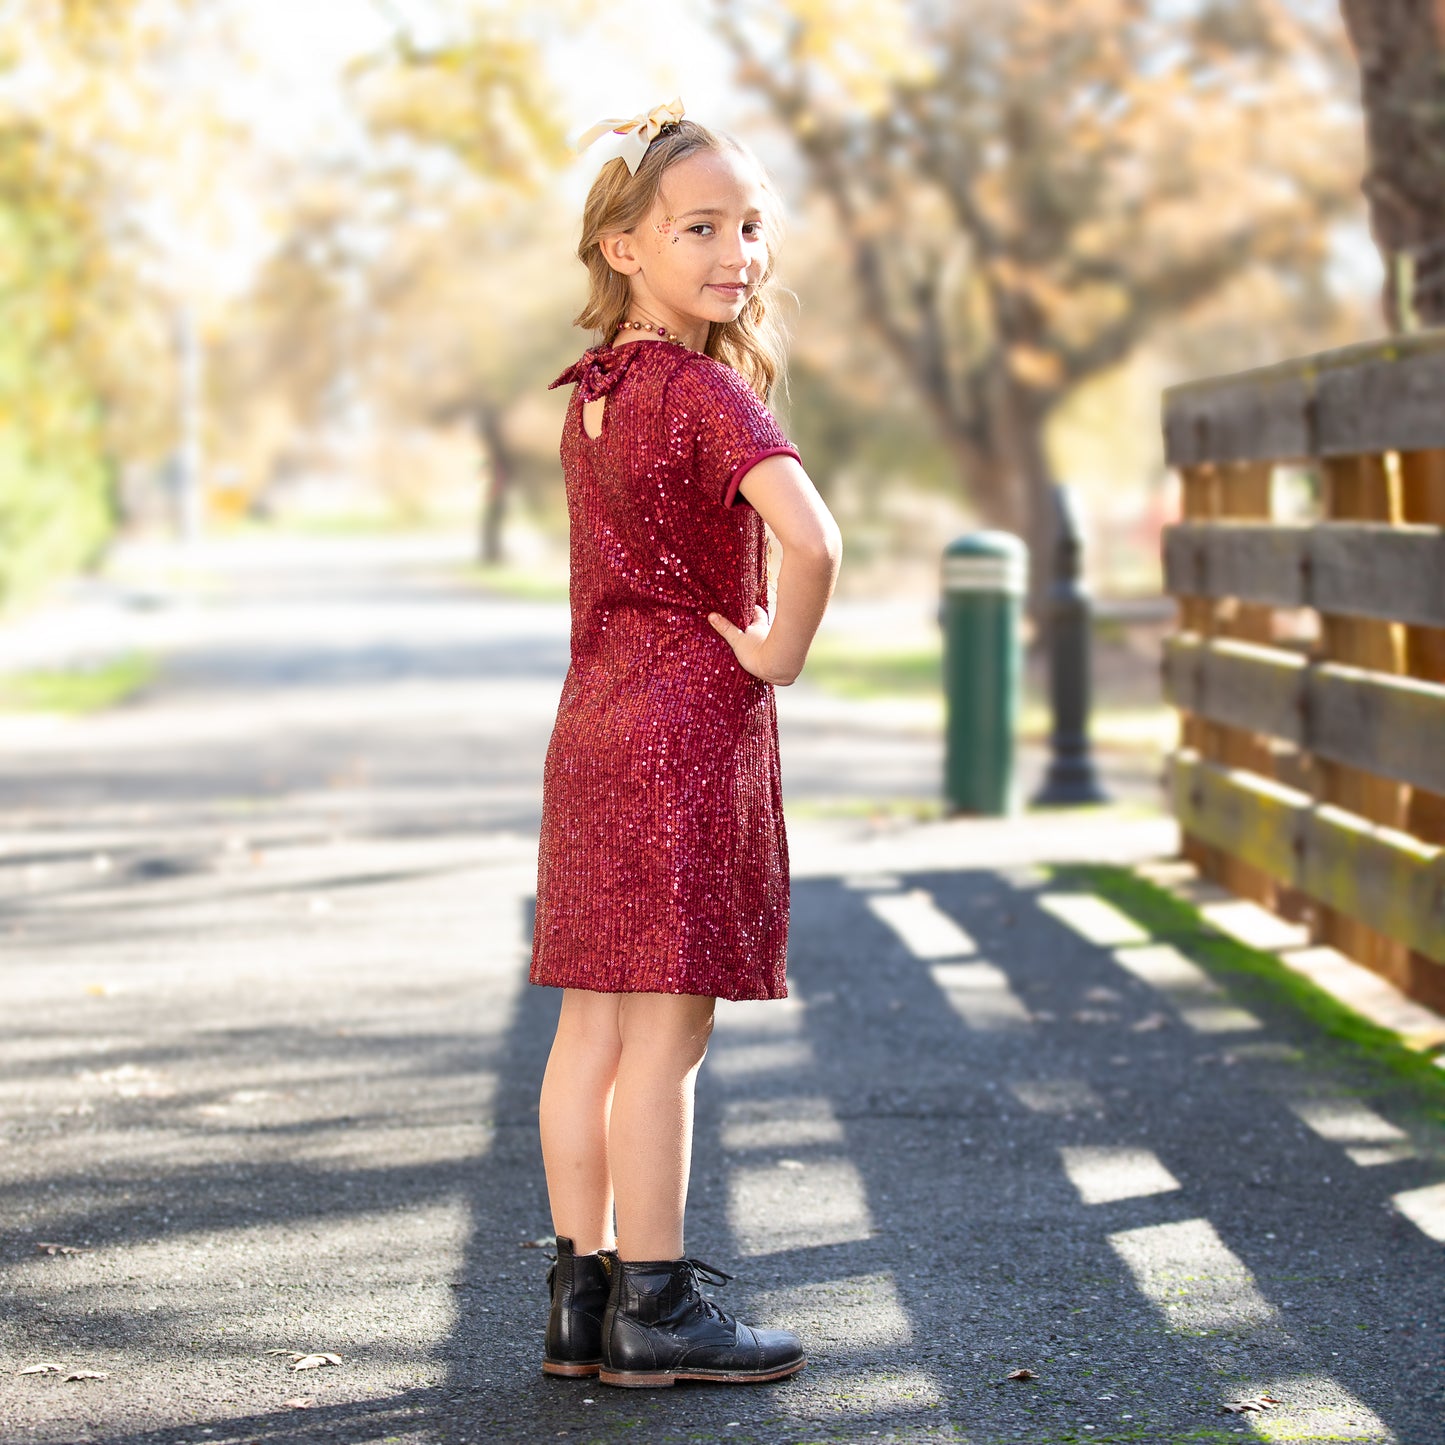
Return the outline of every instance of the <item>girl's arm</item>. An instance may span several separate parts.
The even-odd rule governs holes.
[[[841,554],[841,538],[836,522],[801,465],[792,456],[778,455],[764,458],[747,472],[738,489],[771,529],[781,548],[773,619],[761,607],[755,608],[753,621],[744,631],[716,612],[709,615],[710,624],[729,642],[740,664],[752,675],[780,686],[792,683],[799,675],[833,589]]]

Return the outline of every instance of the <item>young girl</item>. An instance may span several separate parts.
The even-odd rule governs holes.
[[[694,1083],[712,1028],[715,999],[783,998],[789,882],[773,689],[797,678],[833,587],[841,547],[835,522],[763,403],[782,363],[769,297],[777,235],[776,201],[760,165],[740,143],[683,118],[677,101],[619,127],[631,149],[604,163],[587,199],[579,255],[590,271],[590,298],[576,322],[604,338],[551,385],[575,383],[561,441],[571,528],[571,662],[546,760],[532,982],[565,989],[541,1095],[540,1131],[557,1245],[544,1371],[651,1388],[684,1379],[736,1382],[777,1380],[804,1367],[798,1336],[743,1325],[699,1292],[699,1276],[717,1285],[730,1278],[683,1253],[683,1218],[690,1165]],[[782,548],[773,615],[767,614],[766,522]]]

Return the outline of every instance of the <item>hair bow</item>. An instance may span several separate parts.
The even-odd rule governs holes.
[[[579,137],[574,149],[579,153],[609,131],[624,138],[617,152],[626,163],[630,174],[635,175],[649,145],[667,124],[674,124],[684,116],[684,107],[680,98],[675,98],[670,102],[656,106],[651,111],[627,119],[609,118],[598,121]]]

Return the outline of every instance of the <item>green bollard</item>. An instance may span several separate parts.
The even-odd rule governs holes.
[[[1021,612],[1027,586],[1028,552],[1023,540],[1007,532],[987,531],[965,535],[946,546],[943,556],[940,620],[944,633],[943,667],[945,698],[945,804],[950,813],[1004,816],[1017,808],[1014,762],[1022,666]]]

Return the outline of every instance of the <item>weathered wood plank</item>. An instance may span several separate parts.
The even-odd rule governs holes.
[[[1387,938],[1422,952],[1437,962],[1445,963],[1445,864],[1440,849],[1331,805],[1320,805],[1305,816],[1298,886],[1341,913],[1348,914]]]
[[[1229,640],[1211,642],[1185,633],[1165,640],[1162,673],[1166,699],[1177,707],[1229,725],[1301,743],[1303,739],[1304,673],[1308,662],[1300,654]]]
[[[1327,523],[1296,525],[1259,523],[1185,522],[1166,527],[1163,542],[1166,591],[1187,596],[1232,597],[1278,607],[1313,606],[1322,612],[1395,621],[1421,627],[1445,627],[1445,527],[1377,523]]]
[[[1256,775],[1211,764],[1189,750],[1182,749],[1169,760],[1169,785],[1175,815],[1184,827],[1224,851],[1286,883],[1296,883],[1298,841],[1302,818],[1313,802],[1307,795]]]
[[[1171,466],[1250,460],[1284,460],[1312,455],[1313,441],[1311,403],[1313,380],[1292,361],[1279,365],[1169,388],[1164,395],[1165,458]]]
[[[1188,595],[1217,597],[1230,596],[1278,607],[1308,606],[1308,573],[1306,563],[1311,527],[1263,522],[1181,522],[1164,528],[1163,553],[1166,592]]]
[[[1226,640],[1210,641],[1188,633],[1166,638],[1162,671],[1166,698],[1175,706],[1217,722],[1290,741],[1308,752],[1357,769],[1445,795],[1445,685],[1334,664],[1312,664],[1298,654]]]
[[[1395,337],[1287,361],[1270,367],[1199,380],[1167,389],[1162,400],[1166,459],[1173,467],[1242,460],[1277,461],[1445,446],[1445,331],[1430,331],[1407,337]]]
[[[1252,775],[1218,767],[1183,749],[1169,760],[1170,785],[1177,817],[1191,832],[1297,887],[1330,908],[1359,920],[1380,934],[1409,946],[1438,964],[1445,964],[1445,850],[1314,800],[1306,794]]]
[[[1306,677],[1306,726],[1301,745],[1311,752],[1379,776],[1435,791],[1445,790],[1445,686],[1402,676],[1393,677],[1335,663],[1309,667]]]
[[[1308,552],[1310,574],[1309,603],[1321,612],[1368,617],[1425,626],[1445,626],[1445,528],[1383,523],[1319,524],[1310,529]]]
[[[1445,447],[1445,333],[1428,333],[1421,348],[1411,348],[1397,338],[1383,355],[1361,358],[1357,363],[1327,366],[1318,371],[1315,392],[1316,454],[1325,457]]]

